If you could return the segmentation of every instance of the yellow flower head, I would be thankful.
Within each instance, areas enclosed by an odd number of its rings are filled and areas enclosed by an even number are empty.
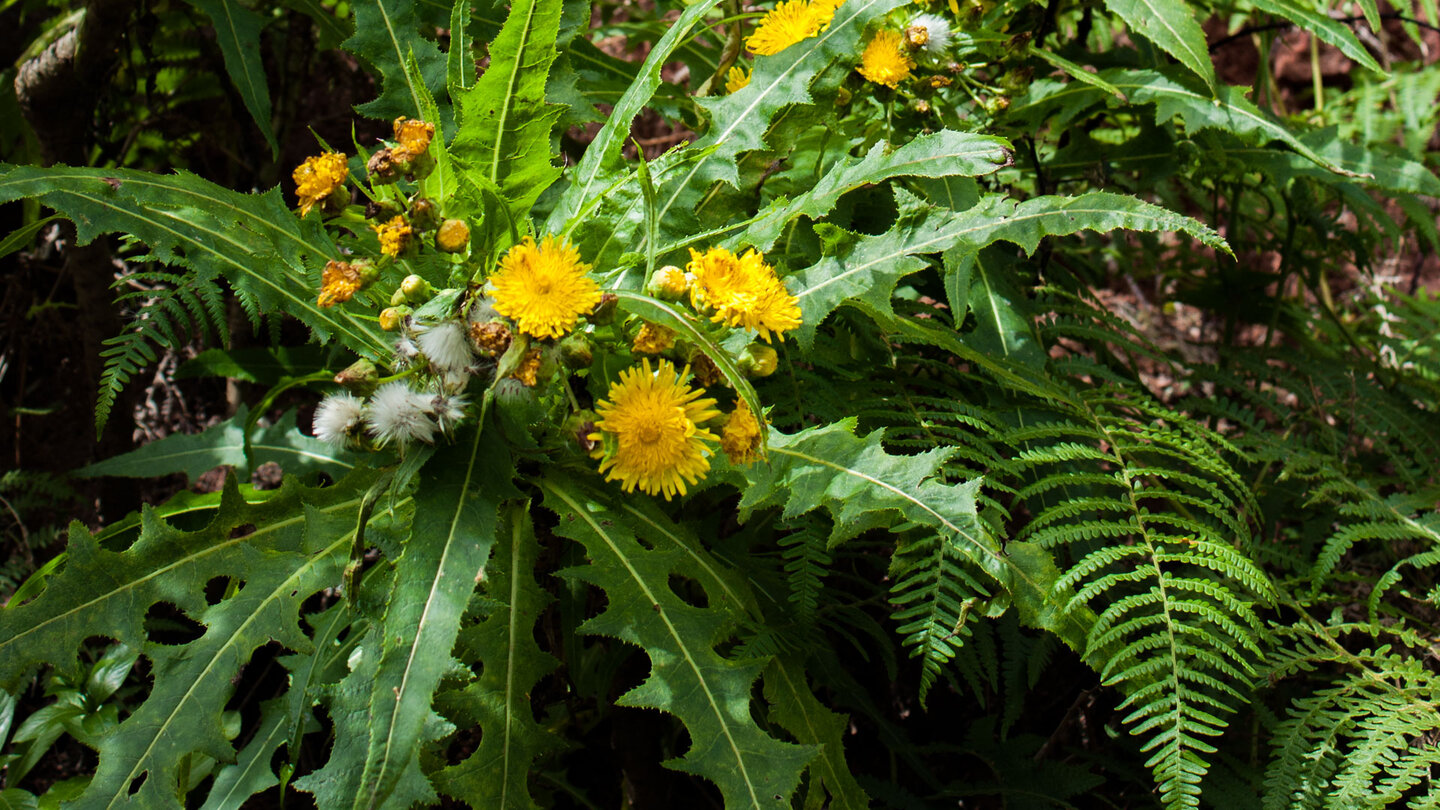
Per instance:
[[[675,340],[675,334],[673,330],[647,322],[643,324],[632,344],[632,352],[639,354],[659,354],[674,346]]]
[[[619,481],[627,493],[637,488],[649,494],[663,494],[666,500],[702,479],[710,466],[708,457],[718,437],[697,425],[720,415],[712,398],[700,399],[703,390],[690,388],[684,378],[669,361],[661,361],[653,372],[647,359],[642,368],[630,368],[620,373],[618,382],[611,384],[607,399],[597,403],[597,431],[587,437],[602,444],[591,454],[601,460],[599,471],[606,474],[606,479]]]
[[[371,226],[378,236],[382,253],[392,257],[398,256],[408,246],[412,233],[412,228],[403,216],[397,215],[384,224]]]
[[[329,260],[323,270],[321,288],[318,298],[319,307],[329,308],[336,304],[350,300],[363,286],[360,271],[349,263]]]
[[[521,243],[512,247],[501,260],[499,270],[492,276],[494,307],[497,312],[515,321],[520,331],[539,338],[559,338],[573,329],[581,315],[591,312],[601,301],[601,292],[597,284],[585,274],[590,267],[580,261],[578,249],[548,235],[538,247],[532,237],[526,236]]]
[[[899,33],[888,30],[881,30],[876,33],[862,54],[862,62],[857,72],[868,81],[893,88],[897,88],[899,82],[909,78],[915,64],[906,51],[904,45],[904,37]]]
[[[305,216],[314,205],[324,200],[343,184],[347,175],[346,157],[342,154],[332,152],[308,158],[293,171],[292,177],[296,185],[296,194],[300,204],[301,216]]]
[[[418,156],[427,152],[435,130],[434,124],[401,116],[396,119],[393,124],[395,140],[399,147],[411,156]]]
[[[692,276],[690,292],[691,304],[698,310],[714,309],[711,320],[755,331],[765,342],[770,342],[770,332],[782,333],[799,327],[801,314],[796,298],[788,292],[769,265],[764,263],[762,255],[751,249],[739,258],[725,248],[712,248],[703,255],[691,248],[691,260],[687,267]]]
[[[732,66],[727,73],[727,78],[725,87],[727,92],[732,94],[747,86],[750,82],[751,76],[740,66]]]
[[[784,0],[764,16],[754,32],[746,39],[746,47],[749,52],[759,55],[773,55],[818,33],[830,21],[816,6],[806,0]]]
[[[537,348],[530,348],[523,357],[519,365],[511,376],[518,380],[527,387],[534,387],[538,381],[538,375],[541,367],[542,357],[541,351]]]
[[[759,458],[759,449],[761,445],[762,428],[745,399],[740,399],[727,421],[722,432],[721,448],[733,464],[750,464]]]

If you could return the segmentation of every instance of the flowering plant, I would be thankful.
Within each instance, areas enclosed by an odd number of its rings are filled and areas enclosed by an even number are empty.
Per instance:
[[[1073,715],[1110,694],[1102,717],[1111,771],[1147,775],[1166,807],[1199,807],[1202,789],[1241,794],[1262,782],[1277,807],[1334,777],[1344,797],[1390,778],[1359,766],[1339,777],[1344,745],[1396,764],[1391,794],[1434,798],[1433,672],[1392,645],[1429,647],[1410,622],[1435,551],[1398,551],[1370,598],[1371,622],[1308,611],[1365,541],[1440,539],[1421,507],[1437,479],[1429,337],[1405,329],[1434,313],[1425,299],[1403,299],[1410,316],[1312,318],[1294,332],[1316,361],[1234,350],[1234,366],[1196,361],[1106,308],[1092,281],[1163,261],[1193,301],[1215,300],[1208,273],[1234,259],[1229,241],[1195,214],[1224,188],[1241,188],[1228,222],[1253,214],[1252,177],[1273,172],[1289,185],[1264,203],[1289,215],[1282,256],[1300,249],[1294,233],[1329,222],[1304,196],[1319,187],[1359,210],[1379,190],[1416,212],[1440,184],[1420,162],[1341,142],[1333,127],[1301,134],[1219,82],[1189,6],[1106,5],[1154,48],[1106,50],[1098,72],[1076,62],[1097,10],[983,1],[784,0],[748,11],[732,0],[661,3],[642,21],[592,19],[647,42],[635,62],[616,58],[562,0],[515,0],[499,22],[478,5],[363,0],[346,47],[376,67],[379,93],[360,113],[384,124],[383,138],[313,146],[282,189],[246,195],[187,174],[11,165],[0,170],[0,199],[31,197],[74,221],[79,243],[119,230],[183,271],[202,315],[223,284],[255,319],[295,318],[331,353],[278,379],[257,406],[197,436],[174,437],[97,465],[88,473],[152,475],[278,462],[285,482],[274,492],[228,480],[220,494],[179,497],[96,535],[76,524],[65,557],[30,580],[0,614],[0,685],[12,690],[41,665],[72,672],[98,636],[141,653],[152,688],[94,739],[100,757],[75,806],[232,807],[299,790],[321,807],[405,808],[453,799],[477,808],[676,804],[633,779],[639,759],[694,777],[685,796],[733,808],[915,806],[1028,786],[1062,807],[1100,780],[1054,750],[1072,715],[1049,738],[1015,730],[1048,665],[1078,685]],[[1305,684],[1288,719],[1258,708],[1279,753],[1259,763],[1253,738],[1230,739],[1268,680],[1308,676],[1319,662],[1349,669]],[[112,346],[100,419],[159,334],[143,324]],[[635,120],[653,112],[681,133],[668,149],[626,152]],[[966,730],[916,728],[927,701],[965,700]],[[269,701],[226,709],[258,659],[285,675],[259,681]],[[200,629],[177,644],[160,641],[149,612],[163,604]],[[937,776],[961,748],[995,768],[994,779]],[[1340,504],[1299,529],[1278,519],[1318,499]],[[276,412],[281,395],[304,401],[309,431]],[[1324,35],[1357,59],[1366,51],[1328,17]],[[624,766],[580,760],[615,739]],[[1127,170],[1160,142],[1171,165]],[[1314,557],[1265,543],[1283,530]],[[1335,416],[1340,400],[1385,428]],[[1372,457],[1379,486],[1346,471]],[[1387,384],[1362,395],[1354,367]],[[1057,29],[1082,43],[1062,56]],[[1268,326],[1286,328],[1277,299]]]

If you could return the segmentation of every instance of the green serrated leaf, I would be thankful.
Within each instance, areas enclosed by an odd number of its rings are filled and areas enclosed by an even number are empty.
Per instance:
[[[445,89],[447,67],[445,58],[435,43],[419,34],[421,24],[416,12],[416,5],[408,0],[358,0],[353,6],[355,32],[341,47],[372,63],[381,82],[381,93],[376,99],[355,107],[362,115],[387,121],[399,116],[424,118],[424,97],[439,98]],[[413,53],[421,77],[415,77],[405,70],[406,59]]]
[[[819,783],[810,790],[822,789],[831,796],[829,807],[839,810],[863,810],[870,806],[870,798],[856,780],[845,760],[843,742],[848,723],[846,716],[831,711],[814,696],[806,681],[804,668],[798,662],[778,656],[767,667],[764,674],[764,695],[771,705],[770,718],[803,744],[820,746],[823,752],[810,764],[810,774]]]
[[[244,427],[249,417],[249,410],[242,405],[234,417],[211,427],[198,434],[175,434],[143,446],[133,451],[83,467],[73,474],[82,477],[111,476],[145,478],[183,472],[191,482],[205,472],[218,466],[227,465],[246,473],[267,462],[277,463],[288,475],[322,471],[337,477],[354,468],[355,455],[300,433],[296,425],[296,412],[290,411],[273,424],[255,431],[247,446]]]
[[[572,171],[569,185],[551,214],[546,226],[548,232],[554,233],[569,229],[571,222],[605,187],[601,177],[622,170],[621,151],[625,140],[630,134],[632,122],[651,98],[661,83],[661,69],[692,29],[721,0],[702,0],[687,8],[652,48],[634,80],[627,79],[627,87],[578,165]],[[583,41],[578,44],[582,53],[586,52]],[[592,47],[599,58],[605,55]]]
[[[897,191],[902,215],[885,234],[861,237],[811,267],[797,273],[791,285],[802,312],[802,325],[796,332],[797,341],[807,350],[813,343],[816,328],[835,307],[849,299],[862,299],[873,311],[890,312],[890,296],[898,279],[925,266],[919,255],[952,250],[977,251],[1000,240],[1014,243],[1030,254],[1044,236],[1073,234],[1085,230],[1106,232],[1117,229],[1144,231],[1176,231],[1186,233],[1217,249],[1229,252],[1229,247],[1215,231],[1193,219],[1131,197],[1105,192],[1094,192],[1073,196],[1044,196],[1020,202],[1001,195],[984,196],[979,204],[960,212],[928,206],[902,190]]]
[[[306,323],[322,341],[333,337],[348,347],[370,358],[388,357],[391,349],[377,326],[343,307],[321,308],[316,301],[320,266],[338,255],[315,218],[300,222],[284,204],[278,189],[255,195],[234,192],[182,171],[168,176],[121,169],[92,169],[57,166],[45,168],[0,165],[0,202],[33,197],[75,221],[78,244],[86,244],[102,233],[129,233],[150,247],[155,259],[202,274],[225,277],[239,294],[264,312],[282,311]]]
[[[291,482],[261,504],[246,504],[231,478],[217,514],[205,528],[191,532],[174,529],[146,509],[141,535],[130,548],[118,553],[101,549],[87,532],[72,532],[67,565],[51,578],[45,591],[29,603],[0,611],[0,682],[12,684],[37,664],[49,664],[64,672],[75,671],[77,654],[88,637],[100,635],[140,648],[150,662],[154,683],[149,695],[113,732],[99,741],[99,767],[76,808],[128,806],[181,807],[174,791],[181,759],[195,753],[230,762],[235,755],[223,730],[222,715],[236,675],[255,649],[273,640],[298,651],[311,648],[297,621],[300,605],[310,595],[337,582],[364,487],[376,473],[365,470],[325,489],[307,489]],[[199,638],[184,644],[162,645],[147,641],[143,620],[150,604],[170,602],[206,628]],[[244,583],[233,595],[211,606],[205,600],[203,584],[215,577],[236,577]]]
[[[1205,34],[1187,3],[1182,0],[1106,0],[1106,7],[1122,19],[1130,30],[1148,39],[1173,56],[1218,94],[1219,84],[1208,51]]]
[[[364,651],[363,679],[348,678],[341,684],[333,711],[338,736],[346,737],[345,745],[337,744],[327,765],[296,783],[296,787],[314,793],[320,807],[405,808],[418,801],[434,801],[435,794],[420,769],[418,749],[445,725],[430,708],[441,677],[451,669],[451,654],[466,604],[489,557],[494,540],[499,500],[514,495],[509,458],[495,432],[475,429],[448,447],[438,450],[421,472],[415,496],[415,517],[411,536],[398,559],[385,614]]]
[[[472,808],[536,808],[527,783],[536,759],[562,747],[562,740],[536,722],[529,695],[536,684],[556,667],[556,660],[541,650],[534,640],[534,626],[542,610],[553,598],[534,581],[534,570],[540,550],[525,507],[510,510],[505,531],[486,570],[486,590],[500,605],[480,624],[461,633],[460,647],[472,653],[467,660],[478,660],[482,667],[480,677],[457,692],[437,696],[437,703],[443,704],[446,716],[459,723],[479,726],[482,734],[479,748],[459,763],[436,773],[435,782],[440,791],[468,803]]]
[[[539,195],[560,176],[560,170],[551,162],[550,131],[562,108],[546,103],[546,77],[556,57],[555,41],[558,35],[562,6],[561,0],[521,0],[512,5],[503,27],[489,48],[490,64],[483,75],[459,99],[461,124],[450,151],[456,162],[500,191],[512,217],[522,221]]]
[[[271,102],[260,51],[260,34],[264,21],[261,16],[233,0],[189,0],[211,20],[229,77],[272,151],[272,159],[279,159],[279,146],[274,136],[271,118]]]
[[[991,173],[1009,164],[1012,156],[1010,143],[1003,138],[944,130],[918,137],[891,151],[885,143],[876,143],[862,158],[842,157],[807,191],[793,199],[778,198],[755,217],[747,228],[727,241],[730,246],[750,245],[761,251],[768,251],[792,219],[802,215],[816,219],[827,213],[844,194],[865,185],[904,176],[933,178],[960,176],[971,177]]]
[[[561,573],[604,589],[609,599],[605,611],[582,625],[582,632],[610,636],[641,647],[651,659],[652,670],[646,681],[620,698],[620,705],[660,709],[678,716],[688,730],[693,747],[683,756],[665,764],[710,780],[718,786],[728,808],[787,808],[804,769],[819,751],[773,739],[759,728],[750,714],[750,688],[764,666],[764,660],[737,661],[720,656],[713,647],[726,638],[737,617],[714,595],[703,609],[682,602],[667,582],[686,555],[669,545],[649,550],[642,546],[624,513],[609,506],[608,499],[553,476],[542,482],[546,506],[560,516],[555,532],[583,544],[592,563]]]

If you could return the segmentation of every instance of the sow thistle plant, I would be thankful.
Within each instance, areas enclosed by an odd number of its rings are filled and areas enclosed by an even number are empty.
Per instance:
[[[1233,248],[1214,228],[1172,209],[1225,211],[1229,227],[1305,268],[1323,266],[1307,244],[1340,244],[1327,205],[1388,217],[1370,195],[1391,194],[1413,215],[1440,184],[1422,163],[1324,128],[1302,134],[1219,82],[1188,6],[1167,4],[1156,27],[1125,3],[1109,12],[1157,47],[1080,62],[1093,8],[886,0],[784,0],[755,15],[722,0],[660,5],[624,30],[650,40],[641,65],[610,59],[559,0],[516,0],[500,22],[481,6],[362,0],[346,48],[377,70],[378,97],[357,109],[388,128],[380,142],[322,143],[292,170],[293,192],[236,193],[188,173],[3,166],[0,201],[29,197],[74,221],[79,244],[116,232],[174,269],[142,318],[107,347],[100,420],[128,379],[236,298],[258,326],[293,317],[324,347],[303,363],[275,347],[265,396],[222,424],[92,465],[84,475],[198,475],[221,463],[236,469],[218,494],[185,493],[94,533],[74,524],[65,555],[33,576],[0,613],[0,686],[16,695],[47,667],[65,685],[83,681],[97,652],[125,658],[133,702],[83,738],[99,752],[95,771],[51,793],[79,807],[236,808],[300,790],[330,808],[621,806],[648,765],[673,769],[686,800],[734,808],[939,806],[1009,794],[1072,807],[1108,773],[1169,809],[1265,793],[1265,807],[1433,806],[1440,799],[1431,636],[1420,615],[1433,602],[1435,438],[1434,301],[1396,298],[1383,325],[1277,296],[1263,315],[1291,346],[1206,345],[1218,364],[1163,349],[1092,295],[1094,280],[1153,266],[1193,301],[1223,300]],[[649,107],[695,133],[661,155],[625,155],[633,121]],[[1360,558],[1379,574],[1365,606],[1348,565]],[[270,461],[285,470],[279,490],[240,483]],[[1153,150],[1205,159],[1132,172]],[[1339,24],[1324,31],[1358,61],[1369,55]],[[662,68],[680,60],[695,86],[662,86]],[[985,774],[952,774],[961,749],[986,762]],[[1058,694],[1076,707],[1062,719],[1036,716]],[[241,351],[218,350],[213,374],[240,367]],[[276,403],[314,405],[308,424]],[[1077,733],[1093,751],[1056,753]],[[1253,177],[1278,178],[1258,203]],[[572,135],[604,118],[586,144]]]

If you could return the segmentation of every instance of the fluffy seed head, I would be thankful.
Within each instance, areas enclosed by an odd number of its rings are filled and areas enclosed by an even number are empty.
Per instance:
[[[444,371],[459,371],[469,366],[473,360],[469,339],[463,326],[455,321],[446,321],[427,329],[418,336],[419,350],[430,360],[431,364]]]
[[[352,435],[352,431],[360,425],[364,418],[364,401],[351,394],[343,392],[327,395],[316,408],[312,429],[316,438],[333,445],[343,446]]]
[[[372,436],[382,445],[388,445],[393,442],[403,447],[415,441],[431,443],[437,426],[429,414],[432,404],[433,396],[412,391],[404,382],[395,381],[380,387],[372,398],[366,416],[366,423]]]

